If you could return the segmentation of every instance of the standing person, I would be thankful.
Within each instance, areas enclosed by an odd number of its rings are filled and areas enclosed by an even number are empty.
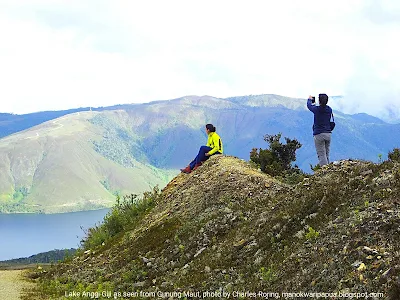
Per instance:
[[[216,132],[216,128],[212,124],[208,124],[205,126],[205,130],[208,136],[207,145],[205,146],[201,146],[197,155],[193,161],[191,161],[189,165],[185,168],[180,170],[184,173],[189,173],[193,170],[196,170],[200,165],[201,167],[202,162],[207,160],[211,155],[218,154],[223,154],[223,147],[222,142],[220,136]]]
[[[325,165],[329,163],[329,158],[331,138],[331,132],[332,132],[330,119],[332,115],[332,109],[327,105],[328,101],[328,96],[325,94],[319,94],[319,106],[315,105],[315,97],[309,96],[307,103],[308,108],[314,115],[313,133],[315,146],[320,166]]]

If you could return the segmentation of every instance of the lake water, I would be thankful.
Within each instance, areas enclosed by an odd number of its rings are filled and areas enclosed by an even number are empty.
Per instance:
[[[38,253],[45,252],[56,249],[61,249],[78,248],[81,240],[85,235],[84,231],[81,228],[87,229],[101,222],[110,209],[102,209],[102,210],[79,212],[59,214],[0,214],[0,261],[5,260],[30,256]]]

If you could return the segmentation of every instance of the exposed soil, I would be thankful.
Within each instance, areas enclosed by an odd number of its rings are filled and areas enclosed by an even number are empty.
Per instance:
[[[28,282],[24,275],[25,270],[0,270],[0,299],[14,300],[19,299],[23,292],[23,288],[28,288],[33,286],[33,283]]]

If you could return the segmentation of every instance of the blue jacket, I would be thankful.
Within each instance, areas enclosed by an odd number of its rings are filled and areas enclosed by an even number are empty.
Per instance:
[[[332,110],[328,105],[324,107],[318,106],[314,104],[312,104],[311,99],[308,99],[307,104],[308,109],[314,113],[313,135],[316,135],[322,133],[331,133],[330,125],[330,121],[332,113]]]

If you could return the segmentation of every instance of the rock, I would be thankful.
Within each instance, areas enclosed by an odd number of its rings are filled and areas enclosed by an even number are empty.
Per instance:
[[[361,272],[362,272],[366,270],[366,265],[363,263],[361,263],[359,267],[356,269]]]
[[[204,269],[206,273],[210,273],[211,272],[211,268],[209,266],[205,266],[205,269]]]
[[[362,263],[361,261],[358,261],[354,262],[351,266],[358,268]]]
[[[131,286],[136,287],[143,287],[145,285],[145,281],[141,281],[143,282],[139,282],[133,283],[133,285]]]
[[[262,263],[263,259],[261,256],[257,256],[254,261],[255,266],[256,265],[260,265]]]
[[[224,212],[228,214],[233,212],[232,211],[230,208],[226,207],[224,208]]]
[[[366,246],[364,246],[363,249],[363,251],[369,254],[373,254],[375,255],[379,253],[377,250],[370,248]]]
[[[194,258],[195,258],[201,254],[205,249],[206,251],[206,247],[204,247],[200,249],[194,256]]]
[[[297,232],[294,236],[298,238],[298,239],[302,239],[305,233],[305,231],[303,230],[301,230]]]
[[[241,240],[233,244],[234,247],[238,249],[242,248],[245,244],[246,246],[247,241],[244,239]]]
[[[392,268],[390,268],[384,272],[381,276],[381,278],[386,279],[388,278],[392,270]]]
[[[360,174],[363,176],[365,176],[373,173],[373,172],[370,168],[370,170],[365,171]]]

